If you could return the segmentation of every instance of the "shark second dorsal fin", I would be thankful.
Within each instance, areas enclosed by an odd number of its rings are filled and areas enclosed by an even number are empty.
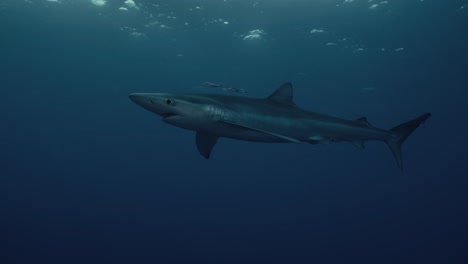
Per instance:
[[[369,127],[373,127],[368,121],[366,117],[361,117],[357,119],[356,118],[356,122],[357,122],[362,125],[365,126]]]
[[[275,102],[292,106],[296,106],[292,100],[293,98],[293,88],[291,82],[287,82],[282,85],[269,96],[268,95],[267,99]]]

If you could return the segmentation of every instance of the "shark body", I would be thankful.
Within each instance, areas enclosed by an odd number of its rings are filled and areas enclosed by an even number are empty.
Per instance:
[[[390,148],[399,166],[402,170],[401,145],[413,131],[432,114],[426,113],[412,120],[397,126],[389,130],[380,129],[370,125],[366,118],[362,117],[355,120],[348,120],[304,110],[295,105],[293,101],[293,87],[288,81],[266,98],[254,98],[213,94],[180,94],[158,93],[135,93],[129,95],[130,99],[142,107],[162,117],[163,121],[169,124],[196,132],[196,145],[201,155],[208,159],[219,137],[223,137],[247,141],[281,143],[299,143],[304,142],[312,144],[347,141],[362,149],[366,141],[371,140],[384,141]]]

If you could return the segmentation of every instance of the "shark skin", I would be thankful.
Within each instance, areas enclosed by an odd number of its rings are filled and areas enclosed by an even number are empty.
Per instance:
[[[185,129],[196,131],[196,145],[201,155],[208,159],[219,137],[248,141],[276,143],[304,143],[316,144],[347,141],[352,143],[360,149],[364,149],[364,143],[369,140],[383,141],[390,147],[400,169],[404,168],[402,164],[401,145],[416,128],[432,115],[427,113],[388,130],[373,127],[364,116],[353,121],[304,110],[295,105],[293,101],[293,87],[288,81],[266,98],[258,98],[213,94],[181,94],[159,93],[134,93],[129,95],[131,100],[142,107],[162,117],[163,122]]]

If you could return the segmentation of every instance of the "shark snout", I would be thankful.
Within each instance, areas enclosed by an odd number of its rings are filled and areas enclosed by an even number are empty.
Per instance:
[[[143,108],[144,108],[159,115],[166,112],[167,105],[166,101],[160,99],[158,94],[144,93],[131,93],[133,94],[129,94],[129,98],[135,103]]]
[[[129,97],[133,102],[138,103],[138,101],[139,101],[144,97],[140,94],[136,93],[133,93],[129,95]]]
[[[152,101],[149,95],[148,94],[140,93],[133,93],[129,95],[129,98],[135,103],[141,106],[146,108],[147,106],[152,104]]]
[[[151,111],[152,104],[152,100],[150,98],[147,94],[139,93],[133,93],[129,95],[129,97],[133,102],[142,107]]]

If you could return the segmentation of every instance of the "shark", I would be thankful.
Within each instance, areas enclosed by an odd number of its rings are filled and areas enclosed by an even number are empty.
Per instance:
[[[392,128],[388,130],[375,127],[369,123],[366,117],[361,117],[354,120],[345,119],[305,110],[297,106],[293,101],[293,85],[287,81],[266,98],[258,98],[218,94],[195,93],[191,94],[156,93],[133,93],[128,96],[133,102],[147,110],[162,117],[162,121],[171,125],[196,132],[195,140],[198,151],[204,158],[209,159],[212,151],[219,138],[227,138],[255,142],[278,143],[297,143],[324,144],[334,142],[350,142],[360,149],[364,149],[366,142],[372,140],[385,142],[391,150],[399,168],[403,169],[401,145],[412,133],[418,127],[430,117],[432,113],[426,113]]]

